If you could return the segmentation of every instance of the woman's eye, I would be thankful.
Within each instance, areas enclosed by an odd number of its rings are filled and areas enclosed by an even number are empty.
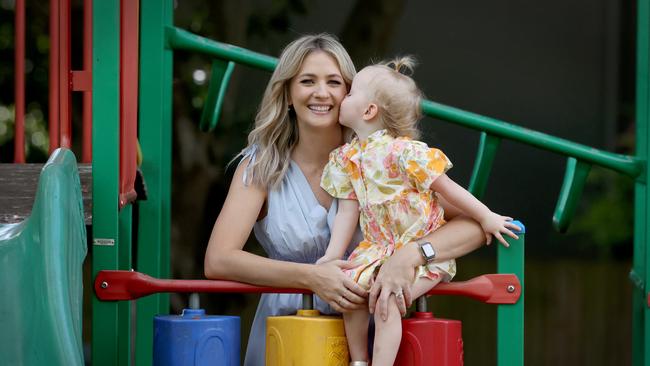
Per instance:
[[[300,81],[301,84],[309,85],[313,84],[313,80],[309,79],[305,79]]]
[[[342,85],[342,83],[340,81],[336,80],[331,80],[329,83],[329,84],[337,86]]]

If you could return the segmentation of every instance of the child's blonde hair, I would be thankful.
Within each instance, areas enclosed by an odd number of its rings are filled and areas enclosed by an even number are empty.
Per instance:
[[[404,136],[415,139],[419,138],[420,133],[417,127],[418,122],[422,116],[420,105],[424,95],[411,77],[416,64],[415,58],[411,56],[402,56],[389,61],[367,67],[377,70],[377,74],[369,84],[369,98],[379,106],[379,119],[390,134],[395,137]],[[403,72],[408,72],[408,75]]]

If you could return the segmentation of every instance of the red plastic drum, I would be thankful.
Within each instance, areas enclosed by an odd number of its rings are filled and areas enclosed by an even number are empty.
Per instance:
[[[435,318],[431,312],[415,312],[413,317],[402,321],[403,332],[402,339],[394,366],[418,366],[422,365],[431,366],[463,366],[463,345],[461,327],[461,322],[457,320],[439,319]]]

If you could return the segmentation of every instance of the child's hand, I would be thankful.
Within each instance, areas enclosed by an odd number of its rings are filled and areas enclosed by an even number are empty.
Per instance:
[[[327,254],[320,258],[316,261],[316,264],[323,264],[334,260],[341,259],[334,256],[330,256]]]
[[[505,247],[509,247],[509,245],[503,237],[501,233],[505,234],[514,239],[518,239],[518,236],[511,231],[511,229],[516,230],[521,230],[518,226],[512,223],[513,218],[499,215],[491,211],[480,223],[485,233],[487,245],[490,245],[492,240],[492,236],[495,236]]]

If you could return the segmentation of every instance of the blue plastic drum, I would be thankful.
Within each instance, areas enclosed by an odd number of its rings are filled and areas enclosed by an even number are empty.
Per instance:
[[[154,345],[153,366],[192,366],[215,365],[240,366],[240,318],[236,316],[206,316],[204,309],[184,309],[181,315],[154,316]]]

